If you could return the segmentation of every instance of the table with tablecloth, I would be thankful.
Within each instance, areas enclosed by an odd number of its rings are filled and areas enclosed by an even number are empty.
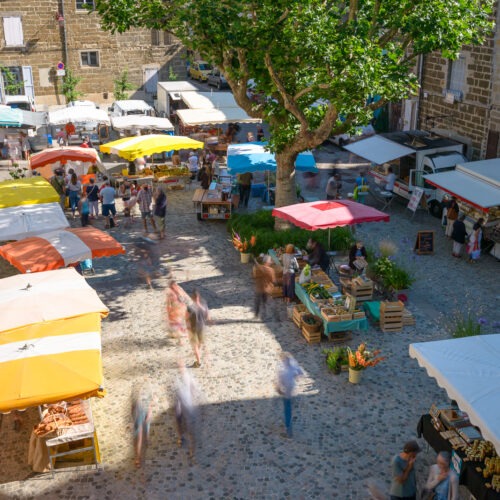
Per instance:
[[[468,462],[462,461],[466,454],[460,450],[454,450],[462,460],[459,482],[467,488],[477,500],[500,500],[500,493],[495,492],[485,486],[486,481],[481,474],[475,468],[480,464],[477,462]],[[417,426],[418,437],[423,437],[426,441],[436,452],[445,451],[452,452],[452,447],[449,441],[441,436],[439,431],[434,428],[430,414],[424,414],[421,417]]]

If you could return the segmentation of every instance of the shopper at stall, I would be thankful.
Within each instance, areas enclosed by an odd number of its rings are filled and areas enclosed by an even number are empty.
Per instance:
[[[159,185],[156,190],[154,201],[155,201],[154,208],[153,212],[157,229],[159,232],[159,238],[164,240],[165,236],[166,221],[167,201],[167,197],[165,193]]]
[[[465,218],[465,214],[461,214],[458,218],[453,224],[453,229],[451,235],[453,241],[453,245],[452,256],[454,257],[461,258],[462,248],[466,240],[467,234],[465,224],[464,222]]]
[[[195,180],[197,176],[199,165],[199,160],[197,155],[192,151],[189,153],[188,162],[188,167],[191,175],[190,180]]]
[[[157,229],[155,222],[152,211],[152,196],[151,189],[148,185],[144,185],[139,191],[137,195],[137,202],[141,213],[141,217],[143,222],[144,232],[148,233],[148,226],[147,222],[150,221],[152,228],[156,233]]]
[[[238,186],[240,197],[239,203],[239,207],[248,208],[248,205],[251,191],[251,187],[253,178],[253,174],[249,172],[244,172],[246,173],[238,174],[237,179]]]
[[[459,496],[459,480],[457,474],[450,469],[450,453],[445,451],[440,451],[437,456],[436,463],[430,467],[429,475],[425,487],[426,491],[434,495],[432,500],[458,500]],[[432,498],[428,496],[427,498]]]
[[[200,187],[205,190],[209,189],[209,188],[211,181],[211,177],[208,170],[206,165],[203,165],[199,173]]]
[[[452,196],[450,201],[448,205],[446,214],[447,222],[445,233],[447,237],[451,239],[452,237],[453,226],[454,222],[458,219],[459,211],[459,207],[457,202],[456,197]]]
[[[51,176],[50,183],[55,190],[59,196],[59,202],[63,212],[65,208],[66,194],[66,187],[65,182],[64,171],[58,168],[55,172],[54,176]]]
[[[65,126],[66,142],[67,146],[68,145],[71,137],[73,135],[76,133],[76,129],[74,124],[72,122],[68,122]]]
[[[417,455],[421,450],[417,442],[413,440],[405,444],[402,452],[394,456],[392,460],[392,478],[390,490],[390,500],[416,500],[416,478],[414,465]]]
[[[72,212],[73,218],[75,218],[75,212],[78,206],[78,204],[82,190],[81,182],[78,179],[77,175],[73,172],[67,187],[69,198],[70,207]]]
[[[119,190],[119,194],[122,199],[124,208],[126,208],[130,205],[128,205],[131,198],[131,185],[129,181],[128,180],[124,180],[124,181],[120,186]]]
[[[82,227],[85,227],[89,225],[89,221],[90,209],[89,202],[86,193],[83,193],[78,203],[78,209],[80,216],[81,223]]]
[[[102,202],[102,214],[105,218],[105,228],[110,228],[115,226],[114,216],[116,215],[115,196],[115,189],[111,186],[109,181],[106,181],[104,185],[99,194],[100,198]]]
[[[387,170],[388,173],[385,179],[386,183],[384,189],[388,192],[393,193],[396,177],[394,173],[393,168],[392,166],[389,166]]]
[[[283,295],[286,303],[290,303],[291,301],[295,299],[295,274],[299,271],[299,267],[296,259],[294,255],[295,253],[295,248],[293,244],[286,245],[284,254],[282,256],[283,278]]]
[[[22,132],[21,131],[20,136],[21,147],[23,158],[25,161],[29,160],[31,152],[31,147],[26,133]]]
[[[192,302],[187,307],[187,322],[189,333],[190,342],[195,356],[195,361],[192,366],[193,368],[197,368],[201,367],[201,358],[204,340],[206,325],[209,319],[209,312],[207,303],[196,290],[192,296]]]
[[[280,364],[278,370],[277,391],[283,397],[284,411],[284,420],[286,431],[286,435],[289,439],[293,437],[292,422],[292,400],[296,384],[296,379],[304,374],[302,369],[292,355],[287,352],[282,352],[280,358]]]
[[[132,415],[134,423],[134,439],[135,465],[138,469],[141,467],[147,446],[153,409],[153,396],[151,386],[148,384],[137,384],[134,388],[132,396]]]
[[[481,252],[481,244],[483,231],[481,230],[485,219],[480,218],[474,225],[471,233],[469,239],[467,246],[467,253],[469,257],[468,263],[475,263],[479,259]]]
[[[330,177],[327,182],[325,190],[326,194],[326,199],[329,200],[333,200],[338,198],[337,182],[335,176],[334,172],[330,173]]]
[[[308,257],[308,261],[311,267],[319,265],[323,271],[327,272],[329,265],[329,258],[326,252],[321,244],[315,240],[309,239],[307,244],[307,248],[309,251]]]
[[[273,261],[269,255],[264,255],[262,264],[256,262],[254,267],[255,285],[255,296],[254,309],[255,317],[258,317],[260,311],[264,316],[268,298],[273,288],[276,278],[274,270],[271,265]]]
[[[89,181],[89,185],[87,185],[85,191],[88,199],[90,215],[90,219],[98,218],[98,207],[99,197],[98,199],[99,189],[95,183],[95,179],[90,177]]]
[[[349,254],[349,267],[356,271],[362,271],[366,268],[367,264],[367,253],[365,247],[361,241],[357,241],[350,249]]]

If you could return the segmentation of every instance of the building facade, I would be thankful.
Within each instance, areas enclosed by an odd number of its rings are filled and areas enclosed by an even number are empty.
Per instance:
[[[105,106],[113,102],[114,80],[118,78],[124,70],[128,70],[128,79],[135,89],[131,94],[131,98],[144,98],[151,102],[155,99],[157,81],[171,79],[172,75],[184,80],[186,72],[185,50],[179,41],[167,33],[154,30],[134,29],[122,34],[112,34],[101,29],[99,17],[92,9],[94,0],[3,0],[0,4],[0,67],[7,68],[9,80],[13,76],[20,85],[19,93],[33,97],[39,110],[51,105],[66,103],[61,93],[62,78],[61,73],[69,68],[76,77],[82,78],[76,89],[84,94],[83,99],[91,100]],[[4,70],[0,85],[0,93],[10,93]]]

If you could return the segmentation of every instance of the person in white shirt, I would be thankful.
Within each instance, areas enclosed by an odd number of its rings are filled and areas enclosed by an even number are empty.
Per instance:
[[[188,163],[188,167],[191,174],[191,180],[195,180],[198,171],[199,165],[199,161],[198,157],[194,152],[190,152],[189,154]]]
[[[99,193],[102,203],[102,213],[106,220],[105,227],[107,228],[111,227],[111,219],[113,219],[113,226],[114,228],[114,216],[116,215],[115,198],[115,188],[111,187],[109,181],[107,181],[104,188]]]
[[[385,189],[387,191],[393,193],[396,177],[391,166],[389,166],[388,169],[388,174],[385,179],[386,180]]]

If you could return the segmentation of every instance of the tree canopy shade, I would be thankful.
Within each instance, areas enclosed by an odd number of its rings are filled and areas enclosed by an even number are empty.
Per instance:
[[[179,38],[184,44],[221,69],[229,84],[239,105],[251,116],[261,118],[269,123],[271,133],[270,146],[276,152],[277,168],[276,206],[293,204],[295,195],[293,162],[299,152],[316,147],[331,135],[343,132],[354,126],[368,123],[374,110],[388,102],[402,99],[417,90],[417,78],[412,72],[418,54],[440,51],[448,58],[455,58],[463,45],[480,44],[492,28],[491,14],[494,0],[226,0],[95,0],[105,29],[122,32],[133,27],[147,27],[169,31]],[[253,96],[248,93],[248,80],[253,80]],[[374,96],[380,99],[373,103]]]

